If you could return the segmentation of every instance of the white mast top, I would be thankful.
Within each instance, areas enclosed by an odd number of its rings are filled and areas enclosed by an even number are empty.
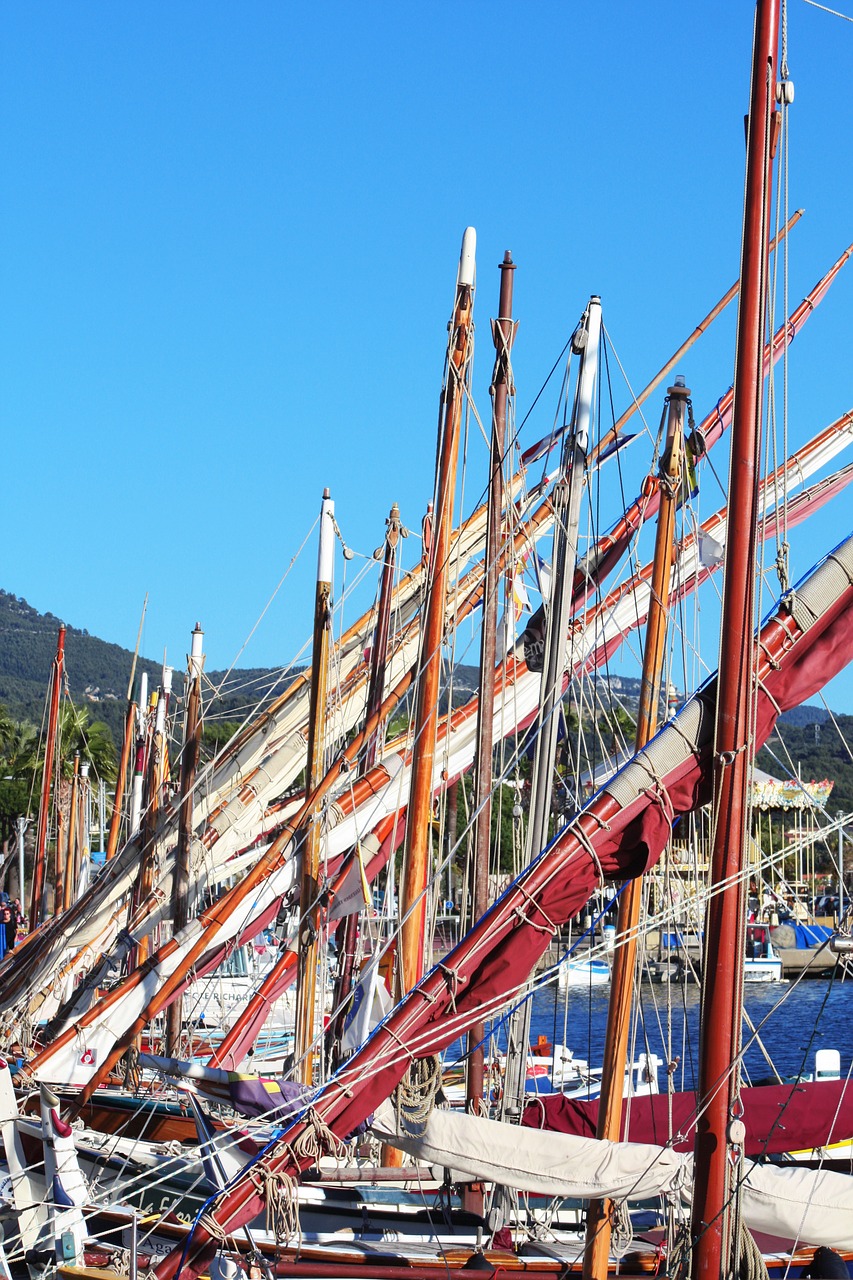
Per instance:
[[[586,342],[584,347],[578,386],[576,424],[576,443],[583,452],[587,452],[594,411],[595,392],[598,370],[601,323],[601,306],[600,299],[596,294],[590,298],[586,315]]]
[[[327,487],[324,491],[321,507],[317,579],[318,583],[332,583],[333,576],[335,525],[334,516],[334,503],[330,496],[330,492]]]
[[[201,673],[203,662],[203,647],[204,633],[199,622],[197,622],[195,628],[192,633],[191,650],[189,657],[189,673],[191,678],[197,678]]]
[[[468,286],[473,287],[475,282],[476,233],[475,227],[467,227],[463,235],[457,279],[457,286]]]

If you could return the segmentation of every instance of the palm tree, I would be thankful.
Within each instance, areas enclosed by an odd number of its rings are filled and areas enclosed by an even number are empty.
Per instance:
[[[90,764],[94,778],[102,779],[108,783],[114,782],[117,770],[117,758],[115,746],[110,730],[106,724],[100,721],[90,722],[88,709],[75,707],[69,700],[61,706],[57,731],[58,753],[62,778],[70,778],[73,772],[74,757],[78,752],[82,761]]]

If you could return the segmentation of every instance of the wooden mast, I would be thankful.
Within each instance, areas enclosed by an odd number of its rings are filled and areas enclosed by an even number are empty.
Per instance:
[[[359,768],[359,776],[366,774],[376,763],[383,736],[383,721],[378,716],[383,702],[389,642],[392,594],[396,566],[397,548],[400,537],[408,535],[401,522],[398,504],[394,503],[387,518],[384,544],[374,554],[382,563],[376,623],[372,640],[365,722],[376,718],[376,728],[366,741]],[[339,933],[340,974],[336,986],[334,1007],[338,1012],[330,1029],[332,1064],[336,1066],[346,1015],[346,1002],[351,990],[360,912],[353,912],[341,922]]]
[[[682,471],[685,409],[689,394],[682,379],[676,379],[676,384],[668,389],[669,408],[666,438],[660,465],[661,491],[652,574],[635,743],[635,751],[641,750],[656,733],[667,630],[676,515]],[[620,1137],[624,1078],[626,1068],[642,889],[642,877],[624,883],[619,905],[596,1137],[616,1142]],[[612,1201],[592,1201],[588,1208],[583,1280],[606,1280],[610,1250]]]
[[[50,797],[59,710],[59,704],[64,666],[64,654],[66,631],[65,625],[61,624],[59,628],[56,653],[52,664],[48,721],[36,842],[30,912],[30,929],[35,929],[45,917],[45,883],[46,853]]]
[[[768,226],[772,178],[779,0],[757,0],[747,144],[746,182],[734,383],[734,402],[729,483],[729,519],[724,582],[714,766],[713,845],[710,895],[706,914],[703,996],[692,1218],[693,1274],[699,1280],[717,1280],[729,1271],[732,1242],[728,1209],[734,1188],[732,1154],[742,1141],[742,1125],[735,1114],[742,1010],[743,878],[754,660],[753,623],[757,498],[762,414],[764,320],[767,289]]]
[[[401,910],[401,960],[399,976],[403,992],[410,990],[422,976],[428,871],[429,836],[432,807],[442,644],[444,638],[449,550],[452,530],[457,456],[463,403],[472,350],[472,313],[475,278],[476,232],[469,226],[464,234],[457,278],[454,312],[450,325],[446,382],[442,394],[442,409],[437,456],[436,495],[432,527],[424,623],[421,636],[421,657],[414,724],[415,755],[412,769],[404,859]]]
[[[510,356],[516,329],[512,316],[514,262],[508,250],[501,265],[498,319],[491,324],[496,355],[492,381],[492,423],[487,525],[484,561],[483,609],[482,613],[474,810],[476,814],[472,904],[472,922],[480,918],[488,908],[488,882],[492,808],[491,803],[497,618],[498,614],[499,564],[503,547],[503,470],[506,445],[507,409],[508,397],[512,393]],[[482,1104],[484,1079],[483,1024],[479,1021],[469,1029],[466,1087],[466,1109],[478,1115]],[[450,841],[455,839],[455,822],[451,827]]]
[[[204,635],[199,622],[193,631],[187,669],[186,719],[181,764],[178,830],[172,893],[172,933],[178,933],[188,922],[190,865],[193,825],[193,793],[201,739],[201,675],[204,663],[203,643]],[[183,996],[179,995],[166,1011],[166,1052],[168,1056],[178,1056],[183,1014]]]
[[[317,959],[318,955],[320,842],[321,807],[319,803],[308,816],[304,828],[299,904],[300,916],[298,952],[299,960],[295,1036],[295,1062],[302,1081],[309,1086],[313,1084],[314,1053],[313,1049]],[[335,525],[334,507],[328,488],[324,490],[321,508],[317,579],[316,583],[307,757],[306,795],[310,795],[324,776],[325,729],[331,620]]]

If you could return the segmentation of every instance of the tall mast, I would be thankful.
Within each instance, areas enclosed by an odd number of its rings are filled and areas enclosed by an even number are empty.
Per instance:
[[[735,1111],[742,1011],[743,881],[754,657],[753,622],[757,500],[762,412],[764,319],[767,287],[767,248],[772,172],[779,0],[757,0],[747,144],[746,182],[734,383],[734,401],[729,486],[729,532],[726,551],[714,765],[712,880],[705,925],[704,987],[700,1041],[700,1066],[691,1231],[694,1276],[703,1280],[717,1280],[728,1270],[732,1243],[728,1207],[735,1189],[732,1153],[742,1139]]]
[[[51,670],[50,699],[36,842],[30,912],[30,928],[35,929],[45,917],[45,873],[49,807],[59,709],[59,704],[64,667],[64,654],[66,631],[65,625],[61,624],[58,632],[57,647]]]
[[[313,1082],[314,1053],[311,1048],[314,1037],[314,1020],[319,921],[318,892],[321,834],[321,807],[319,803],[308,817],[304,827],[300,889],[299,964],[296,1015],[295,1060],[303,1082],[310,1086]],[[321,506],[317,580],[316,584],[308,738],[306,796],[315,789],[324,775],[325,731],[334,552],[334,507],[328,488],[324,490]]]
[[[137,704],[129,699],[126,716],[124,735],[116,781],[106,854],[106,860],[112,859],[117,851],[120,833],[123,800],[130,755],[130,751],[134,736],[134,727],[137,715]]]
[[[193,792],[198,761],[201,735],[201,675],[204,663],[203,643],[205,635],[197,622],[191,638],[191,652],[188,658],[187,675],[186,718],[180,780],[180,803],[172,896],[173,934],[178,932],[188,924],[190,861],[193,826]],[[184,999],[180,995],[166,1010],[166,1054],[172,1057],[179,1054]]]
[[[491,805],[497,617],[498,613],[499,564],[502,548],[503,470],[506,445],[507,409],[508,396],[512,394],[510,358],[516,327],[512,320],[514,262],[507,250],[501,265],[498,317],[492,326],[496,357],[492,380],[492,424],[486,541],[485,546],[474,808],[476,816],[472,904],[472,922],[480,918],[488,908],[488,883],[492,809]],[[469,1031],[466,1089],[466,1108],[476,1114],[482,1104],[484,1076],[483,1023],[475,1023]],[[450,831],[451,844],[455,837],[454,823]]]
[[[359,767],[359,777],[365,774],[376,764],[383,735],[383,724],[378,718],[383,701],[388,652],[393,584],[396,568],[397,547],[400,537],[408,535],[401,522],[398,504],[394,503],[387,518],[384,545],[374,553],[376,559],[383,559],[376,622],[372,641],[365,721],[369,722],[377,716],[376,730],[367,738]],[[338,1013],[330,1029],[330,1044],[333,1061],[338,1055],[346,1017],[346,1002],[351,990],[360,913],[356,911],[345,917],[338,931],[340,963],[340,970],[336,986],[334,1006]]]
[[[572,611],[572,591],[577,561],[577,537],[597,379],[601,320],[600,298],[592,296],[572,339],[572,352],[581,356],[574,402],[562,451],[561,476],[551,497],[554,513],[554,534],[551,593],[545,616],[546,628],[538,713],[526,853],[528,863],[538,856],[547,843],[564,673],[567,667],[567,640]],[[510,1023],[504,1096],[507,1115],[519,1115],[525,1089],[531,1006],[527,1000]]]
[[[451,320],[446,382],[442,394],[442,415],[438,440],[435,508],[432,523],[424,623],[421,638],[421,657],[414,725],[415,754],[412,769],[403,870],[400,980],[404,991],[410,990],[423,974],[423,961],[430,820],[432,809],[442,643],[444,639],[449,550],[452,529],[457,457],[465,384],[469,372],[472,349],[476,232],[470,226],[464,233],[458,272],[454,312]]]
[[[546,846],[553,789],[553,768],[559,728],[559,710],[562,700],[567,640],[572,610],[572,589],[577,559],[577,535],[581,500],[594,406],[594,393],[597,377],[601,319],[600,299],[593,295],[573,337],[573,349],[581,358],[571,425],[563,448],[562,473],[552,496],[555,527],[551,591],[548,612],[534,763],[528,835],[529,858],[535,857]]]
[[[651,583],[635,743],[636,752],[641,750],[656,733],[666,641],[676,513],[682,468],[685,407],[690,394],[680,377],[670,389],[667,434],[660,465],[661,491]],[[642,888],[640,876],[624,883],[619,905],[597,1129],[597,1138],[618,1141],[620,1137],[623,1093],[634,982]],[[611,1202],[603,1199],[588,1206],[584,1280],[606,1280],[611,1238]]]

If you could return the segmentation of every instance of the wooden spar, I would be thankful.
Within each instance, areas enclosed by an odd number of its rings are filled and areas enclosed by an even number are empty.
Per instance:
[[[662,672],[664,663],[675,536],[675,520],[682,474],[685,410],[689,394],[680,378],[669,390],[668,425],[660,469],[661,497],[657,527],[634,751],[640,752],[657,730]],[[624,882],[620,899],[613,961],[597,1132],[596,1137],[616,1142],[620,1139],[624,1079],[627,1061],[642,890],[642,877]],[[612,1201],[600,1199],[589,1203],[583,1271],[584,1280],[606,1280],[609,1269]]]
[[[735,297],[739,289],[739,279],[728,290],[648,384],[636,397],[612,427],[600,439],[590,461],[599,456],[617,440],[619,433],[625,426],[639,406],[643,404],[705,331]],[[771,253],[803,215],[804,209],[799,209],[794,212],[770,244]]]
[[[125,729],[116,781],[106,854],[107,862],[116,855],[120,835],[122,807],[131,747],[133,740],[137,706],[131,699],[128,703],[125,725]]]
[[[302,1081],[309,1086],[313,1084],[314,1051],[313,1047],[319,923],[319,886],[321,831],[321,809],[319,805],[307,817],[303,835],[299,906],[300,915],[298,949],[299,961],[295,1029],[295,1059]],[[330,640],[335,527],[333,501],[325,488],[321,506],[317,580],[316,581],[307,759],[306,794],[315,790],[324,776],[325,728]]]
[[[196,623],[191,642],[191,651],[188,657],[186,688],[186,716],[180,778],[180,804],[172,895],[172,933],[178,933],[188,922],[190,866],[193,826],[193,794],[201,740],[201,675],[204,663],[203,644],[204,636],[200,623]],[[166,1011],[166,1052],[168,1056],[179,1056],[183,1011],[183,1000],[180,994]]]
[[[64,654],[66,631],[65,625],[61,624],[59,628],[56,653],[52,664],[48,720],[37,831],[30,911],[30,927],[33,931],[45,917],[46,853],[50,797],[59,710],[59,703],[64,667]]]
[[[383,701],[389,642],[392,595],[398,542],[407,532],[402,525],[398,505],[393,503],[387,522],[384,546],[375,552],[375,558],[383,560],[376,621],[371,649],[366,714],[368,720],[377,716]],[[330,1027],[330,1053],[333,1066],[338,1065],[340,1041],[344,1031],[348,997],[351,991],[360,912],[352,912],[342,921],[338,931],[338,950],[340,958],[340,970],[336,984],[333,1007],[337,1012]],[[376,763],[383,735],[383,722],[377,718],[377,726],[366,742],[359,768],[359,776],[364,776]]]
[[[745,901],[743,876],[754,671],[753,624],[755,559],[763,377],[763,332],[767,287],[767,251],[771,193],[779,8],[779,0],[757,0],[747,141],[746,179],[734,385],[734,405],[729,483],[729,523],[726,549],[714,764],[713,842],[710,892],[705,923],[704,987],[700,1033],[700,1058],[691,1232],[695,1280],[717,1280],[729,1272],[732,1249],[730,1205],[736,1192],[734,1156],[742,1140],[736,1108],[739,1082],[738,1060],[742,1011],[742,962]]]
[[[517,326],[512,319],[514,263],[508,250],[501,265],[498,319],[491,324],[496,355],[492,379],[492,423],[487,527],[484,561],[483,607],[482,612],[474,810],[476,814],[472,902],[472,922],[480,918],[488,908],[488,883],[492,808],[491,804],[496,648],[500,573],[504,536],[502,517],[503,505],[503,468],[505,459],[508,397],[513,393],[510,357]],[[482,1105],[484,1080],[483,1023],[477,1023],[469,1029],[466,1083],[466,1109],[478,1115]],[[455,842],[455,823],[450,826],[450,843]],[[466,1209],[475,1207],[466,1199]]]
[[[78,750],[74,757],[68,820],[68,829],[62,881],[62,896],[61,909],[66,910],[70,907],[73,895],[74,872],[77,843],[77,833],[78,823],[77,818],[80,770],[80,754]]]
[[[442,396],[443,416],[439,431],[434,517],[427,578],[427,592],[421,644],[414,724],[415,755],[410,785],[408,817],[403,866],[401,912],[401,962],[398,974],[403,991],[409,991],[422,976],[430,827],[432,807],[442,645],[445,630],[446,598],[455,491],[456,467],[463,402],[472,353],[472,314],[475,277],[475,230],[468,227],[463,238],[448,349],[447,374]]]

